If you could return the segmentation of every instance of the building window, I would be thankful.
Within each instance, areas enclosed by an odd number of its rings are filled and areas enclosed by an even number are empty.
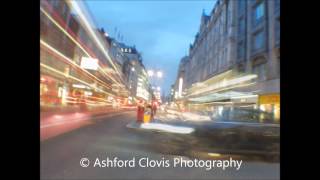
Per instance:
[[[219,68],[220,68],[224,67],[223,66],[222,53],[219,53],[218,58],[218,64]],[[219,69],[219,70],[220,70],[221,69]]]
[[[257,76],[258,81],[261,81],[266,80],[266,63],[262,63],[264,64],[260,64],[253,67],[252,72],[252,73],[257,75],[258,77]]]
[[[63,16],[67,16],[68,11],[69,9],[68,10],[68,6],[69,5],[65,4],[64,3],[62,12]]]
[[[56,0],[52,0],[51,3],[54,8],[59,8],[60,2],[61,1]]]
[[[274,5],[275,11],[278,11],[280,8],[280,0],[275,0],[274,2],[275,4]]]
[[[239,20],[239,24],[238,31],[239,35],[241,35],[245,34],[245,20],[246,19],[242,18],[240,19]]]
[[[261,31],[259,32],[255,34],[254,33],[253,40],[253,50],[258,50],[264,47],[265,39],[263,31]]]
[[[225,62],[225,65],[227,66],[231,65],[228,63],[230,63],[228,58],[228,54],[226,53],[228,53],[227,48],[224,49],[223,58]]]
[[[278,56],[277,59],[277,73],[280,77],[280,56]]]
[[[227,35],[228,29],[228,25],[230,10],[229,2],[227,0],[226,4],[227,8],[226,6],[226,12],[225,10],[226,13],[225,18],[224,22],[225,20],[225,25],[224,29],[225,31],[224,30],[225,35]]]
[[[240,59],[244,58],[245,54],[245,50],[244,41],[242,41],[238,43],[237,55],[238,59]]]
[[[277,18],[275,21],[275,35],[276,43],[279,44],[280,42],[280,19]]]
[[[207,64],[207,76],[212,73],[211,68],[212,70],[210,60]]]
[[[239,0],[238,3],[238,14],[242,14],[245,10],[246,2],[246,0]]]
[[[259,24],[262,20],[263,16],[264,18],[265,12],[264,4],[265,3],[261,2],[255,6],[253,11],[254,15],[254,23],[255,25]]]
[[[257,20],[257,21],[261,19],[264,15],[264,5],[265,4],[261,3],[258,5],[257,6],[255,10],[255,20]]]
[[[215,67],[214,61],[216,60],[213,59],[210,64],[210,73],[211,75],[214,71],[214,65]]]

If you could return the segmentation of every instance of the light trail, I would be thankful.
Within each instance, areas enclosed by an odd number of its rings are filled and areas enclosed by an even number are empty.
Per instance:
[[[47,18],[55,25],[68,37],[84,52],[88,57],[93,57],[82,47],[83,46],[79,44],[65,29],[59,25],[59,23],[54,20],[41,6],[40,9],[43,14],[44,13]]]
[[[48,19],[55,25],[69,38],[84,52],[87,56],[92,58],[96,58],[93,54],[93,56],[88,53],[84,48],[82,44],[81,44],[72,36],[54,19],[41,7],[40,8],[41,12],[43,12]],[[117,84],[120,85],[120,83],[113,78],[102,69],[101,69],[104,74]]]
[[[217,83],[202,89],[197,91],[198,92],[191,93],[190,96],[195,95],[196,95],[207,92],[212,91],[217,91],[217,90],[221,91],[220,88],[223,89],[231,89],[227,86],[231,86],[232,88],[237,86],[237,84],[238,84],[255,79],[256,77],[257,79],[257,75],[247,75],[242,77],[241,77],[225,81],[222,81],[222,83]]]
[[[68,78],[70,78],[77,81],[87,85],[87,86],[91,87],[96,90],[98,90],[106,94],[114,96],[114,95],[99,88],[95,87],[88,83],[82,80],[75,77],[69,75]],[[56,73],[61,75],[65,76],[67,75],[63,72],[56,70],[56,69],[49,66],[45,64],[41,63],[40,64],[41,66]]]
[[[140,125],[140,128],[145,129],[158,130],[172,133],[185,134],[189,134],[193,132],[194,130],[194,128],[187,127],[175,126],[166,124],[154,123],[144,123]]]
[[[60,18],[54,10],[51,5],[44,1],[46,5],[52,11],[54,16],[60,21],[60,23],[67,27],[66,31],[54,18],[53,18],[42,8],[39,9],[50,19],[52,23],[53,23],[65,34],[86,54],[89,57],[97,58],[94,53],[89,49],[91,48],[86,47],[70,28],[66,26],[66,23],[61,19]],[[108,77],[117,84],[119,82],[114,79],[113,80],[112,75],[107,74],[104,70],[103,68],[99,69]],[[99,64],[103,67],[108,67],[101,63]],[[90,51],[90,53],[89,53],[86,51]]]
[[[240,95],[238,96],[234,96],[230,98],[233,99],[237,99],[250,98],[256,98],[259,96],[257,95]]]
[[[87,99],[90,99],[88,100],[93,99],[99,100],[107,103],[111,103],[111,102],[105,99],[98,97],[92,96],[88,96]],[[69,96],[66,98],[71,99],[78,99],[82,97],[80,96]],[[96,101],[98,102],[100,101]]]
[[[221,89],[208,92],[205,94],[211,93],[209,94],[217,93],[223,91],[230,90],[236,88],[244,87],[249,86],[256,84],[256,82],[252,82],[252,83],[243,84],[231,86],[232,87],[223,88]],[[192,97],[190,96],[195,95],[193,94],[186,97]]]
[[[104,82],[86,70],[82,68],[77,64],[57,50],[42,40],[40,40],[41,45],[42,45],[58,55],[68,62],[70,64],[77,67],[79,69],[84,72],[92,78],[93,78],[101,83],[100,85],[102,85],[108,89],[112,88],[111,87],[110,85],[106,84],[107,86],[103,85],[106,83]]]
[[[112,64],[113,67],[117,72],[120,78],[121,79],[122,79],[117,67],[115,66],[110,57],[106,52],[108,52],[107,51],[102,44],[94,32],[92,28],[84,14],[82,12],[81,8],[78,6],[77,1],[68,1],[66,2],[70,3],[71,7],[72,8],[77,12],[79,16],[82,20],[82,21],[85,25],[98,45],[98,47],[102,50],[103,54],[107,57],[108,61]]]

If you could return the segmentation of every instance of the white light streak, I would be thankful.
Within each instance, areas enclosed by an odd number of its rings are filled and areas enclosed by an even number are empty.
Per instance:
[[[84,52],[87,56],[92,58],[92,56],[83,48],[81,44],[77,43],[79,42],[73,38],[64,28],[59,25],[59,23],[54,20],[44,9],[40,7],[40,10],[48,17],[50,21],[54,24],[68,37]],[[101,69],[103,73],[113,81],[118,84],[120,83],[118,82],[109,75],[105,73],[105,72],[100,66],[99,69]]]
[[[81,19],[96,42],[98,46],[102,51],[103,53],[107,58],[117,72],[120,78],[121,78],[120,74],[117,68],[112,61],[108,54],[106,53],[107,51],[102,44],[93,30],[92,27],[79,6],[77,1],[67,1],[71,3],[72,8],[76,11],[80,18]]]
[[[144,129],[160,130],[163,131],[172,133],[185,134],[189,134],[193,132],[194,130],[193,128],[187,127],[176,126],[163,124],[157,123],[142,123],[140,127]]]

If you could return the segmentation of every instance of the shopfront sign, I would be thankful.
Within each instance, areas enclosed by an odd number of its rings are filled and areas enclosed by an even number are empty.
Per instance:
[[[259,104],[279,104],[280,102],[280,94],[267,94],[265,95],[260,95],[259,98]]]
[[[82,57],[80,67],[81,65],[81,68],[92,70],[97,70],[99,66],[98,63],[98,59],[90,58],[86,57]]]

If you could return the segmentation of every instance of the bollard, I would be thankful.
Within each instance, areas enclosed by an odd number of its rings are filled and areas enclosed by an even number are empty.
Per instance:
[[[148,108],[145,109],[144,116],[144,120],[143,118],[144,123],[149,123],[153,117],[152,112],[151,106],[150,105],[146,107]]]

